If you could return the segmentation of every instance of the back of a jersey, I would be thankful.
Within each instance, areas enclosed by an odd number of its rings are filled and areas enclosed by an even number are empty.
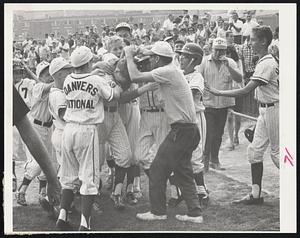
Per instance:
[[[31,108],[32,91],[33,87],[36,83],[36,81],[31,79],[25,78],[23,79],[15,85],[17,90],[21,96],[28,107]]]
[[[72,122],[82,124],[95,124],[102,123],[104,118],[103,99],[110,101],[113,96],[113,90],[109,85],[104,78],[96,75],[86,74],[73,74],[68,75],[64,83],[63,90],[66,95],[67,103],[67,107],[66,112],[64,118],[66,122]]]

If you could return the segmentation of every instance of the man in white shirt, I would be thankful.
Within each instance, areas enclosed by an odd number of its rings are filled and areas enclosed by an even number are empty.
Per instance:
[[[231,14],[231,18],[229,20],[229,29],[227,30],[231,30],[233,34],[234,39],[234,43],[239,44],[241,44],[242,40],[242,31],[243,23],[242,21],[238,19],[238,15],[236,11],[232,11]]]
[[[141,38],[147,34],[146,29],[144,29],[144,27],[143,23],[139,23],[139,27],[136,31],[136,35],[139,36],[139,39],[143,39]]]
[[[259,25],[258,24],[258,23],[252,20],[252,13],[251,11],[247,11],[246,20],[246,21],[243,25],[242,29],[243,43],[244,41],[245,40],[247,36],[249,36],[252,31],[253,28]]]
[[[163,24],[163,29],[166,31],[172,31],[174,27],[174,22],[173,24],[174,16],[171,14],[169,14],[168,17],[169,18],[165,20]]]

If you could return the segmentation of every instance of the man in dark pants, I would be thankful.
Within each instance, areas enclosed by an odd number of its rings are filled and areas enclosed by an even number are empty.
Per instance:
[[[232,98],[221,97],[215,96],[204,90],[203,101],[205,108],[205,114],[207,125],[206,141],[203,156],[204,170],[208,172],[210,160],[210,167],[214,169],[224,170],[219,161],[219,157],[218,156],[227,116],[227,109],[235,105],[234,99]],[[212,50],[212,54],[204,58],[199,69],[205,81],[209,85],[214,85],[215,88],[220,89],[232,89],[232,84],[233,80],[239,83],[242,81],[242,73],[238,70],[236,62],[230,58],[225,57],[227,46],[226,40],[222,38],[217,38],[213,40]]]
[[[173,64],[173,59],[174,53],[170,45],[167,42],[157,41],[150,50],[142,53],[150,56],[151,72],[139,72],[133,60],[134,53],[134,49],[129,47],[124,48],[126,58],[130,77],[133,82],[157,82],[163,99],[165,103],[165,111],[171,127],[171,130],[160,146],[153,162],[150,167],[149,188],[151,211],[137,214],[137,218],[145,221],[156,220],[163,220],[167,219],[166,210],[166,184],[171,172],[174,172],[175,180],[182,193],[183,198],[187,204],[188,212],[186,215],[176,215],[176,219],[183,221],[188,221],[198,223],[203,221],[200,205],[196,193],[196,188],[193,179],[193,172],[191,162],[192,153],[198,145],[200,138],[199,130],[196,124],[196,114],[191,91],[188,84],[179,68]]]

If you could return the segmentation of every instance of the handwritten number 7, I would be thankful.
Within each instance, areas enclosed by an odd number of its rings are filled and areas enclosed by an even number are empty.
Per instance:
[[[24,98],[27,98],[27,94],[28,90],[27,88],[22,88],[21,91],[25,91]]]

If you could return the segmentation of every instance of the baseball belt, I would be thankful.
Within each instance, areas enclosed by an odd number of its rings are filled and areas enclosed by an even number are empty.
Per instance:
[[[164,109],[162,108],[154,108],[150,109],[141,109],[141,112],[164,112]]]
[[[54,121],[45,122],[39,121],[41,120],[34,119],[34,121],[33,122],[38,125],[50,128],[52,126],[53,122]]]
[[[276,105],[273,103],[260,103],[260,107],[270,107]]]
[[[104,106],[104,111],[109,112],[115,112],[119,109],[118,108],[117,106],[109,106],[111,107],[107,106]]]

